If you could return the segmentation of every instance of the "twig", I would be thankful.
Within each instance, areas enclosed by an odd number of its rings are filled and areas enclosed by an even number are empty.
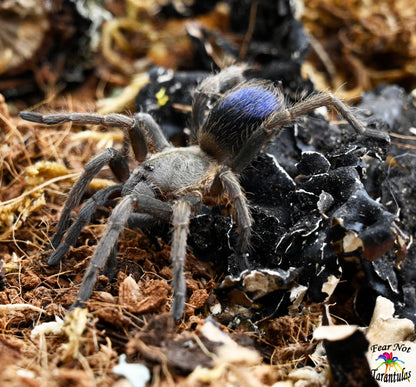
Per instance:
[[[4,202],[0,202],[0,206],[8,205],[21,200],[25,197],[30,195],[42,189],[47,186],[55,183],[59,181],[73,178],[78,176],[82,173],[80,172],[75,172],[77,173],[68,174],[63,176],[59,176],[49,180],[39,185],[15,198],[9,200]]]
[[[30,304],[7,304],[5,305],[0,305],[0,314],[6,314],[11,312],[25,310],[27,309],[35,311],[41,313],[45,313],[47,312],[43,309]]]

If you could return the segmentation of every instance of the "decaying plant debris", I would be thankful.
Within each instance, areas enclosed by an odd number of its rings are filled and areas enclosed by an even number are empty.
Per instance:
[[[9,49],[0,57],[0,101],[0,327],[0,358],[2,362],[0,386],[123,386],[130,372],[152,385],[216,386],[221,385],[270,386],[285,381],[290,386],[365,385],[369,372],[364,355],[368,341],[372,344],[379,333],[371,318],[381,299],[408,334],[396,340],[411,339],[416,318],[416,255],[412,239],[416,231],[416,132],[416,112],[412,45],[407,53],[398,53],[399,42],[414,42],[414,19],[409,8],[387,0],[367,4],[365,9],[351,1],[343,12],[337,2],[309,1],[302,20],[318,42],[311,43],[335,88],[339,80],[356,93],[365,92],[356,113],[368,126],[390,132],[391,144],[364,141],[346,124],[322,109],[287,126],[241,176],[255,222],[249,261],[253,270],[243,274],[231,248],[235,234],[230,207],[203,208],[192,222],[186,265],[188,300],[184,319],[176,326],[169,313],[172,300],[169,226],[150,231],[125,230],[120,241],[116,278],[100,276],[87,308],[65,312],[75,299],[79,285],[114,202],[100,208],[59,267],[47,266],[48,245],[67,193],[87,161],[108,146],[123,148],[122,130],[66,125],[51,127],[26,122],[17,117],[18,111],[32,107],[41,111],[111,111],[146,110],[156,117],[174,144],[183,145],[189,140],[187,129],[193,87],[210,72],[238,60],[248,63],[246,77],[280,80],[289,103],[312,92],[315,86],[305,74],[313,67],[314,77],[322,69],[308,53],[311,45],[291,1],[280,0],[273,6],[266,1],[136,2],[108,1],[98,20],[77,8],[71,0],[55,1],[51,9],[38,9],[35,3],[9,0],[0,6],[0,18],[12,15],[19,28],[30,28],[34,13],[42,16],[36,30],[44,48],[32,47],[23,64]],[[341,21],[346,26],[340,40],[349,42],[341,49],[318,35],[327,26],[336,29]],[[89,186],[86,197],[115,181],[107,168]],[[394,30],[374,27],[386,21],[379,9],[386,9],[392,16]],[[66,32],[49,24],[58,17],[74,27]],[[353,77],[338,66],[346,61],[355,64]],[[362,49],[364,41],[382,50],[373,56],[369,49]],[[398,58],[383,69],[379,57]],[[49,38],[59,36],[61,44],[53,51]],[[342,348],[356,355],[346,363]],[[361,377],[352,382],[345,376],[353,371]],[[401,86],[376,85],[383,81],[398,82]],[[371,323],[368,336],[360,331]],[[342,328],[334,334],[332,323]],[[335,63],[324,62],[329,56]]]
[[[389,0],[383,1],[351,1],[313,0],[305,2],[306,9],[302,17],[306,29],[313,36],[312,45],[314,53],[312,60],[325,78],[323,83],[332,87],[344,89],[345,96],[355,98],[365,91],[380,83],[394,83],[413,89],[416,85],[415,80],[416,70],[414,64],[416,52],[415,37],[416,10],[405,2]]]

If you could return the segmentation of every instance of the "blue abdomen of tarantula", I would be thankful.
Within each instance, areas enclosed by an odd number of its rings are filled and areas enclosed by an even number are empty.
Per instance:
[[[201,131],[199,140],[201,148],[219,161],[236,154],[254,131],[274,112],[278,110],[282,107],[282,100],[278,94],[269,89],[259,86],[245,86],[237,89],[220,98],[212,108],[207,118]]]

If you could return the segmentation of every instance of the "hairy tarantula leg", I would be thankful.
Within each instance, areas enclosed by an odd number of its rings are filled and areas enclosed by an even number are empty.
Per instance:
[[[70,308],[83,307],[85,303],[91,296],[97,276],[106,266],[111,254],[115,254],[115,247],[119,237],[129,218],[135,208],[139,210],[150,214],[163,220],[171,219],[172,213],[172,209],[170,205],[155,198],[147,195],[154,194],[145,183],[139,183],[135,188],[131,194],[124,196],[120,202],[114,209],[112,214],[109,219],[109,223],[92,257],[89,265],[81,284],[77,299]],[[110,262],[108,266],[111,269],[114,264]]]
[[[250,164],[260,151],[265,143],[272,137],[270,131],[265,128],[262,124],[258,129],[251,134],[248,140],[242,147],[235,157],[229,162],[231,168],[236,174],[240,173]]]
[[[143,161],[148,153],[146,134],[147,132],[157,152],[162,150],[170,145],[159,126],[149,114],[145,113],[136,113],[133,118],[123,115],[114,113],[103,115],[92,113],[72,113],[42,114],[35,112],[27,111],[23,111],[18,114],[22,118],[29,121],[51,125],[60,124],[66,122],[72,122],[78,124],[82,124],[101,125],[109,127],[120,127],[127,131],[136,160]]]
[[[333,106],[349,123],[360,135],[371,137],[386,143],[390,143],[390,137],[387,133],[367,128],[358,120],[347,106],[338,99],[329,93],[321,93],[309,97],[288,108],[278,110],[274,113],[261,125],[251,135],[235,157],[228,163],[234,172],[239,173],[247,167],[258,153],[266,142],[281,129],[282,126],[291,122],[296,118],[322,106]]]
[[[123,127],[127,129],[133,126],[134,122],[133,118],[124,115],[113,113],[105,115],[102,115],[94,113],[65,113],[45,114],[29,111],[23,111],[18,114],[22,119],[33,122],[51,125],[59,124],[67,122],[72,122],[78,124],[82,124],[101,125],[109,127]]]
[[[249,269],[250,265],[248,261],[247,256],[251,233],[252,220],[247,200],[242,190],[237,177],[232,171],[227,169],[219,172],[214,178],[213,185],[214,193],[216,194],[220,193],[221,187],[225,191],[234,208],[238,233],[237,254],[243,258],[247,269]]]
[[[105,264],[102,272],[111,282],[116,273],[115,271],[117,263],[117,255],[118,247],[117,242],[116,242],[111,251],[107,260],[106,264]]]
[[[139,228],[143,228],[147,229],[157,224],[157,219],[153,216],[149,214],[137,213],[132,213],[128,219],[127,223],[127,227],[131,229]]]
[[[119,127],[128,132],[130,139],[136,158],[143,160],[147,153],[147,147],[145,137],[141,130],[135,127],[136,121],[132,118],[124,115],[113,113],[106,115],[102,115],[95,113],[65,113],[45,114],[29,111],[23,111],[19,113],[20,117],[28,121],[50,125],[54,125],[69,122],[79,124],[102,125],[108,127]]]
[[[194,92],[194,97],[191,118],[191,138],[193,142],[197,142],[198,132],[203,126],[203,124],[206,119],[206,110],[207,106],[211,105],[223,95],[225,91],[230,89],[245,80],[243,74],[246,69],[246,66],[240,65],[234,65],[224,69],[216,74],[205,78]]]
[[[172,314],[175,321],[179,320],[182,316],[185,308],[186,286],[184,272],[184,268],[186,253],[186,243],[189,225],[191,210],[191,203],[185,200],[180,200],[174,204],[172,221],[173,229],[171,257],[173,268],[173,281],[172,285],[173,289],[173,295]]]
[[[268,119],[264,125],[269,130],[274,131],[283,125],[293,120],[299,116],[303,115],[317,108],[324,106],[333,106],[349,123],[356,131],[358,133],[364,136],[370,137],[390,143],[390,136],[384,132],[365,128],[361,122],[356,118],[349,108],[340,100],[330,93],[320,93],[311,96],[286,109],[283,109],[274,114]]]
[[[171,146],[167,139],[162,130],[151,115],[147,113],[136,113],[134,116],[135,120],[140,128],[146,132],[149,136],[154,147],[156,152],[159,152],[166,148],[171,147]]]
[[[122,185],[118,184],[100,190],[93,195],[82,207],[79,212],[76,219],[70,227],[64,239],[50,256],[48,262],[49,265],[54,265],[60,262],[71,246],[74,246],[82,230],[89,222],[97,207],[105,204],[110,196],[116,193],[121,193]]]
[[[78,205],[86,189],[91,181],[106,164],[108,163],[115,176],[124,182],[129,176],[129,169],[127,164],[119,152],[112,148],[107,148],[88,162],[85,166],[83,172],[69,193],[63,209],[52,240],[52,246],[56,248],[60,243],[65,232],[69,225],[72,210]]]
[[[109,223],[92,257],[81,284],[77,299],[71,306],[70,309],[77,307],[83,307],[92,294],[96,279],[99,273],[105,266],[116,244],[120,234],[126,224],[127,220],[133,209],[134,200],[132,196],[129,195],[124,197],[114,209],[112,215],[110,216]]]

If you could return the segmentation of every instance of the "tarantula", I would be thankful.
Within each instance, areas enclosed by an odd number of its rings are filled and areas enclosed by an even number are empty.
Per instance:
[[[126,157],[113,148],[106,149],[87,163],[82,174],[69,193],[51,243],[54,250],[47,262],[51,265],[57,264],[76,241],[82,229],[90,220],[97,206],[105,205],[110,197],[121,196],[110,217],[106,230],[98,244],[83,279],[77,299],[71,307],[84,306],[92,293],[97,276],[101,270],[114,268],[116,261],[116,247],[119,236],[125,226],[146,228],[158,221],[171,222],[173,227],[171,253],[173,268],[173,296],[172,313],[175,320],[181,319],[185,306],[186,290],[184,271],[187,234],[191,217],[202,203],[218,203],[225,199],[231,203],[238,233],[235,251],[249,269],[247,255],[252,223],[248,204],[239,182],[238,176],[260,151],[264,144],[285,125],[297,117],[320,107],[332,105],[360,134],[388,141],[386,134],[365,128],[342,102],[329,93],[317,93],[291,106],[286,106],[282,92],[270,82],[255,80],[245,82],[242,67],[232,66],[204,80],[195,92],[191,120],[191,131],[195,144],[187,147],[173,147],[167,140],[159,126],[149,114],[137,113],[132,117],[119,114],[104,115],[83,113],[53,114],[44,115],[23,110],[19,116],[26,120],[51,125],[70,121],[80,124],[98,124],[106,126],[123,128],[128,135],[138,167],[131,172],[128,167]],[[89,183],[107,163],[120,183],[97,191],[81,208],[75,221],[70,225],[71,212],[80,202]],[[148,153],[149,144],[155,153]]]

